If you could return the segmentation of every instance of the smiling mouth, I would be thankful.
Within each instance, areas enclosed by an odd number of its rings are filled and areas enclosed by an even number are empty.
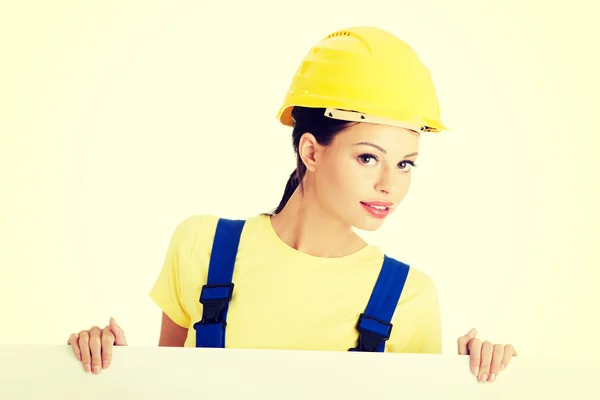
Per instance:
[[[373,205],[366,203],[361,202],[361,204],[365,209],[367,211],[374,217],[380,219],[387,217],[390,212],[390,207],[377,205]]]
[[[383,202],[372,202],[374,203],[361,202],[361,204],[380,210],[388,210],[392,208],[393,208],[393,203]]]
[[[362,203],[370,207],[380,210],[384,211],[389,209],[389,207],[382,206],[378,206],[372,205],[366,203]]]

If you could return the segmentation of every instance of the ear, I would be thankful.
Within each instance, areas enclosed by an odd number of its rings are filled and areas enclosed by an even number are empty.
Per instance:
[[[315,172],[317,168],[317,151],[320,147],[316,139],[312,134],[307,132],[308,133],[304,133],[300,139],[299,146],[299,155],[303,162],[306,167],[307,171]]]

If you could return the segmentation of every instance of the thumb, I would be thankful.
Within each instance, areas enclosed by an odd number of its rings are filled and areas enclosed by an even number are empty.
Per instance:
[[[112,316],[109,324],[109,328],[114,335],[115,337],[115,343],[113,343],[117,346],[125,346],[128,344],[127,343],[123,329],[118,325],[116,321]]]
[[[477,331],[474,327],[472,330],[471,330],[466,334],[458,339],[457,343],[458,347],[458,354],[461,355],[467,355],[469,354],[468,349],[468,345],[471,340],[475,338]]]

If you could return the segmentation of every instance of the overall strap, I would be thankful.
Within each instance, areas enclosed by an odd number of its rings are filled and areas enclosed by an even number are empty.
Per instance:
[[[196,332],[196,347],[225,348],[225,343],[226,320],[229,303],[232,297],[234,286],[232,282],[234,268],[241,235],[245,222],[244,220],[230,220],[221,218],[218,221],[209,264],[207,282],[202,289],[199,301],[203,306],[202,320],[193,325]]]
[[[405,284],[410,268],[408,265],[384,255],[384,259],[382,267],[368,303],[364,312],[360,316],[357,323],[356,328],[359,334],[358,342],[356,347],[348,350],[350,351],[375,352],[383,352],[385,348],[385,343],[390,337],[392,329],[391,321]]]

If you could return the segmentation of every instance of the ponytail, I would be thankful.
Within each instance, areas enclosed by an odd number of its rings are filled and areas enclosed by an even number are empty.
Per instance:
[[[291,174],[286,184],[282,198],[278,206],[273,212],[273,214],[277,214],[281,212],[299,185],[299,181],[298,177],[297,170],[294,170]]]

